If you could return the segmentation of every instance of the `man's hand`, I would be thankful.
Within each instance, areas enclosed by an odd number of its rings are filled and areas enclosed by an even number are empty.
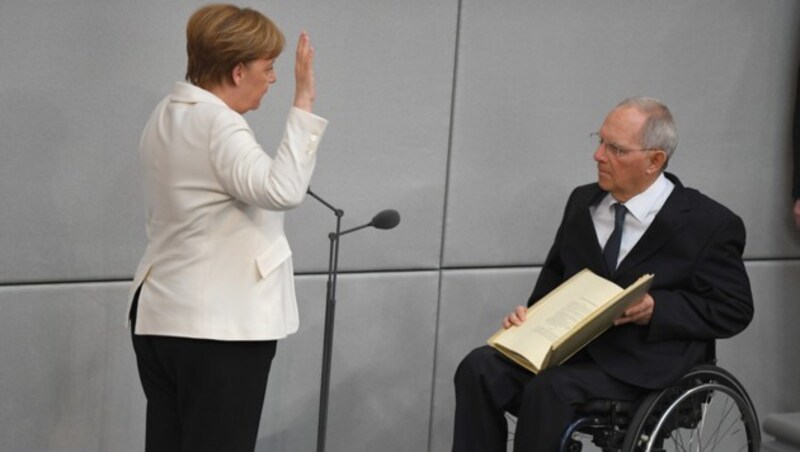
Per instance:
[[[793,209],[793,213],[796,227],[800,230],[800,199],[799,199],[795,201]]]
[[[645,325],[649,324],[652,318],[654,307],[654,299],[647,293],[642,299],[632,304],[624,311],[622,316],[614,321],[614,325],[620,325],[628,323],[634,323],[638,325]]]
[[[523,306],[517,306],[514,311],[504,318],[502,324],[503,324],[503,328],[507,329],[513,326],[518,326],[522,324],[526,319],[527,309]]]
[[[301,109],[311,112],[315,98],[315,85],[313,65],[314,54],[314,50],[311,45],[309,36],[307,32],[303,31],[300,35],[297,46],[295,70],[296,85],[294,101],[294,106]]]

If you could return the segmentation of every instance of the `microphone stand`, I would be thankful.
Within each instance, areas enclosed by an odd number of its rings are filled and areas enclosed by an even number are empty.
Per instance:
[[[341,232],[341,219],[344,214],[343,210],[336,208],[318,196],[308,188],[307,193],[319,201],[325,206],[334,212],[336,219],[336,230],[328,235],[330,242],[327,286],[322,369],[321,374],[320,403],[317,440],[317,452],[324,452],[327,426],[327,419],[330,379],[331,353],[333,336],[338,268],[339,242],[341,236],[368,227],[374,227],[378,229],[390,229],[395,227],[400,221],[399,213],[395,210],[389,209],[380,212],[374,216],[370,222]]]
[[[320,398],[317,439],[317,452],[324,452],[326,435],[331,363],[332,344],[336,299],[336,288],[338,272],[338,261],[341,221],[344,211],[333,206],[318,196],[308,188],[307,193],[335,213],[336,219],[336,230],[328,235],[330,241],[326,293],[326,304],[323,345],[323,355],[321,375]]]

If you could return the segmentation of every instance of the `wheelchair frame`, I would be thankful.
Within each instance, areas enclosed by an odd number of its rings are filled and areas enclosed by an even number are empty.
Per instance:
[[[744,388],[731,373],[713,364],[702,364],[694,367],[674,385],[665,389],[651,392],[635,403],[609,400],[594,401],[578,407],[579,417],[567,430],[562,439],[561,452],[578,452],[582,450],[583,443],[573,437],[578,433],[588,436],[604,452],[625,452],[700,451],[737,452],[717,448],[723,435],[733,435],[744,444],[741,450],[756,452],[760,450],[761,437],[759,424],[753,404]],[[716,424],[717,430],[710,426],[711,436],[707,443],[703,442],[709,405],[719,399],[721,394],[731,400],[722,407],[722,415],[732,419],[723,419],[727,424]],[[738,417],[732,417],[734,409],[738,411]]]

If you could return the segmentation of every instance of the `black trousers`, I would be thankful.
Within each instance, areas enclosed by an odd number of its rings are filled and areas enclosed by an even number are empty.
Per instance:
[[[453,448],[453,452],[505,452],[508,439],[508,429],[505,413],[509,412],[518,418],[514,436],[514,452],[557,452],[564,432],[575,417],[573,406],[595,398],[607,398],[623,400],[636,400],[644,390],[612,378],[600,369],[586,353],[579,353],[562,365],[548,369],[535,375],[507,359],[490,346],[484,346],[472,351],[460,364],[455,375],[456,404]]]
[[[147,399],[145,451],[150,452],[252,452],[255,448],[270,366],[276,350],[276,341],[219,341],[160,336],[138,335],[134,333],[139,294],[138,290],[131,311],[133,345],[136,355],[140,379]]]

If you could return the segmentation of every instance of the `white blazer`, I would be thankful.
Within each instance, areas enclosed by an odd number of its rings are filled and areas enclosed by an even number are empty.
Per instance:
[[[159,103],[148,121],[141,138],[140,149],[146,205],[146,226],[148,245],[136,271],[128,299],[128,313],[136,289],[141,285],[135,333],[142,335],[159,335],[222,340],[269,340],[282,338],[297,331],[299,325],[290,248],[284,233],[283,211],[297,206],[305,196],[315,164],[317,147],[327,126],[327,120],[297,108],[291,108],[283,137],[273,160],[260,146],[244,118],[211,93],[188,83],[178,82],[168,96]]]

